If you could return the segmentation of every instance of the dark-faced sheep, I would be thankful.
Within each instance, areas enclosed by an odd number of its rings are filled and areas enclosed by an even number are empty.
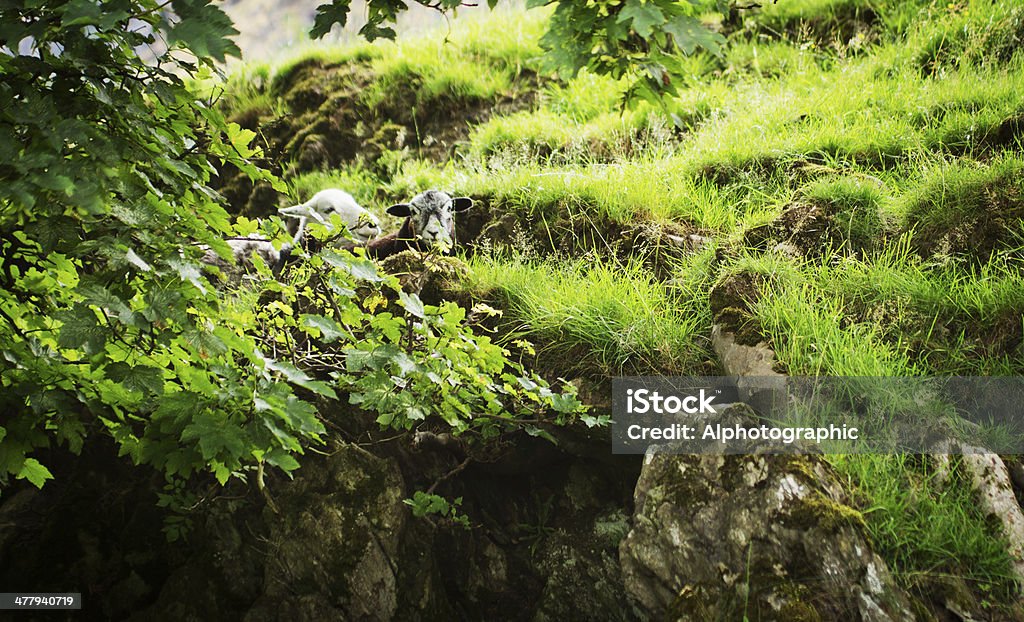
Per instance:
[[[467,197],[453,198],[442,191],[430,190],[415,196],[410,202],[393,205],[386,210],[391,215],[405,218],[399,230],[371,241],[367,245],[367,254],[372,258],[379,260],[409,249],[414,249],[422,251],[439,247],[449,254],[456,243],[455,214],[469,209],[473,204],[473,200]]]

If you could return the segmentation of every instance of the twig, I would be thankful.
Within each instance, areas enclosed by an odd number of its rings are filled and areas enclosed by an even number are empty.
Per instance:
[[[426,494],[432,494],[441,483],[449,479],[465,469],[473,459],[471,457],[467,457],[457,466],[434,482],[427,490]]]
[[[281,514],[276,504],[273,500],[265,485],[264,476],[264,463],[261,459],[258,464],[256,481],[258,490],[264,498],[269,508],[276,514]]]

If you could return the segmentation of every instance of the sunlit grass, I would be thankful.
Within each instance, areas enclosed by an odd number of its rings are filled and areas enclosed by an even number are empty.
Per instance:
[[[986,593],[992,592],[996,602],[1012,599],[1015,589],[1012,569],[1005,541],[991,533],[988,521],[974,499],[969,483],[958,477],[944,483],[938,480],[928,461],[919,456],[857,454],[829,456],[829,460],[846,480],[848,489],[860,503],[872,541],[902,584],[912,587],[923,585],[927,579],[953,576],[965,580],[970,588]]]
[[[509,339],[524,338],[536,342],[543,358],[557,367],[605,375],[651,373],[685,374],[702,370],[709,355],[707,337],[710,327],[710,313],[705,302],[677,300],[638,266],[583,262],[563,262],[556,264],[526,261],[512,257],[477,257],[472,260],[470,281],[473,292],[496,296],[505,310]]]

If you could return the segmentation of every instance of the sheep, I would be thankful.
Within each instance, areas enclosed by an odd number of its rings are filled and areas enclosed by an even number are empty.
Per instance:
[[[351,195],[339,189],[326,189],[316,193],[311,199],[300,205],[279,209],[279,214],[286,219],[289,232],[293,235],[295,246],[300,246],[303,241],[306,227],[311,220],[328,225],[331,214],[336,213],[345,224],[356,245],[363,246],[380,234],[379,220],[371,213],[359,205]]]
[[[393,205],[386,210],[388,214],[405,218],[399,230],[371,241],[367,243],[367,255],[374,259],[381,260],[408,249],[424,250],[436,247],[442,247],[448,255],[456,242],[454,215],[472,208],[473,200],[467,197],[454,198],[443,192],[436,190],[429,190],[414,197],[410,202]]]
[[[232,250],[233,262],[229,264],[212,249],[204,246],[205,252],[201,259],[202,263],[222,269],[230,270],[243,265],[251,259],[253,253],[258,254],[270,268],[275,276],[279,274],[291,256],[293,245],[286,243],[279,250],[275,248],[272,241],[261,238],[251,237],[243,237],[239,238],[229,238],[224,240]]]
[[[201,262],[224,269],[246,264],[254,251],[272,268],[274,274],[278,275],[292,255],[293,249],[302,247],[305,239],[305,231],[309,221],[313,220],[329,226],[330,215],[337,212],[353,239],[341,244],[343,248],[353,249],[357,246],[363,246],[380,233],[379,221],[374,215],[359,205],[351,195],[339,189],[326,189],[317,193],[304,204],[280,209],[279,213],[285,218],[287,231],[293,236],[292,242],[283,246],[280,250],[274,248],[272,242],[261,237],[230,238],[225,240],[232,250],[234,265],[230,265],[216,254],[212,249],[207,248]]]

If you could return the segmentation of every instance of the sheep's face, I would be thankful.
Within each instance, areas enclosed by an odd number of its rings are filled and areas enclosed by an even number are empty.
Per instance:
[[[431,190],[418,195],[407,204],[399,204],[389,207],[387,212],[392,215],[407,218],[413,237],[429,247],[436,246],[444,246],[451,247],[454,243],[455,226],[454,221],[455,213],[465,211],[473,205],[472,199],[465,197],[454,198],[443,192]]]

